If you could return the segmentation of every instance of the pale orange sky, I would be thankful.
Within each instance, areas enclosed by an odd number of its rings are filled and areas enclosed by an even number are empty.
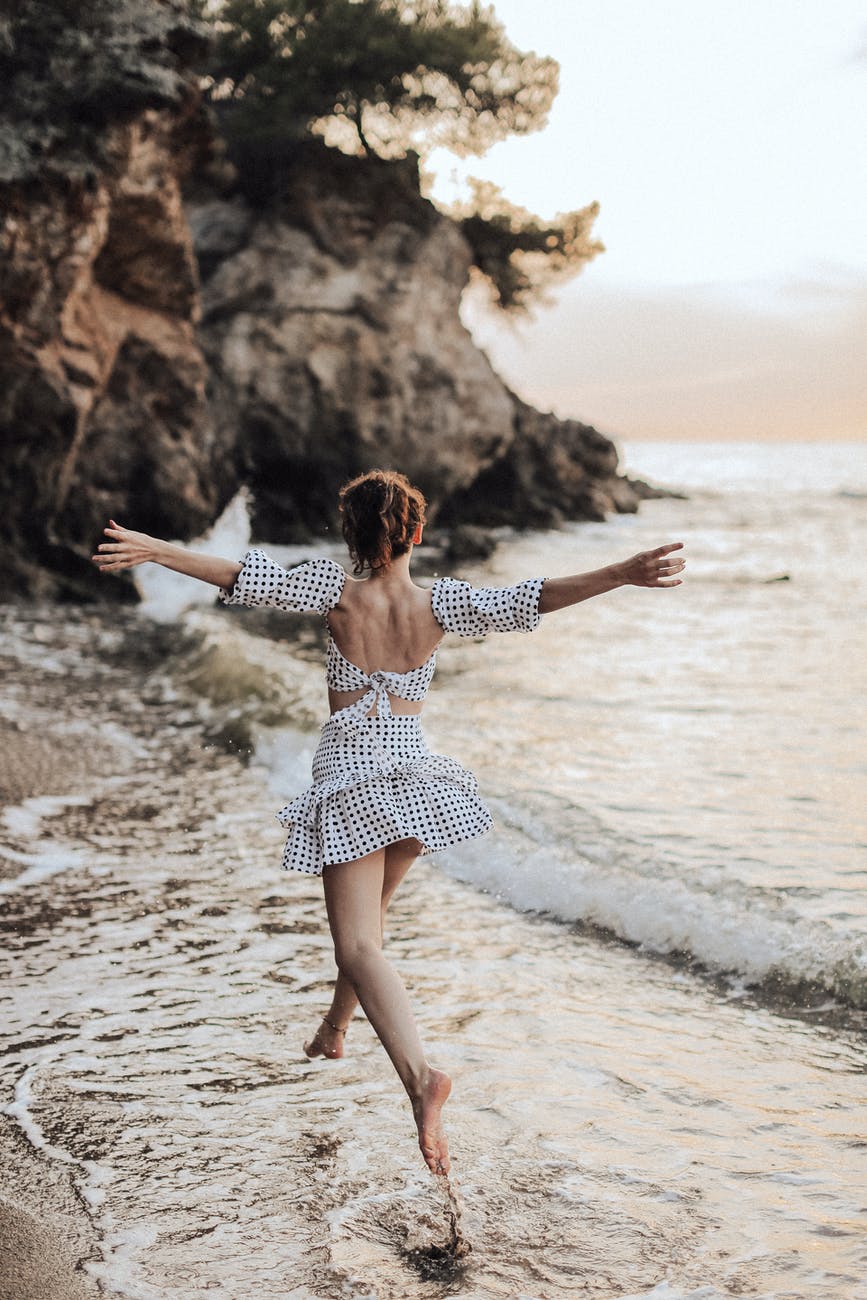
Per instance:
[[[494,181],[515,202],[545,217],[598,200],[602,208],[594,232],[608,249],[528,320],[506,321],[487,312],[478,295],[468,294],[464,317],[506,381],[534,405],[589,422],[617,438],[867,439],[867,31],[864,7],[853,0],[732,0],[724,6],[680,0],[649,6],[645,0],[612,0],[603,7],[574,0],[497,0],[495,8],[516,46],[554,55],[561,64],[561,92],[544,131],[497,145],[484,157],[459,161],[439,150],[428,160],[437,177],[434,194],[446,201],[459,195],[466,175]]]
[[[781,288],[780,297],[794,299],[775,311],[769,306],[746,306],[738,294],[698,285],[636,289],[595,283],[592,268],[559,292],[556,305],[538,311],[534,321],[507,322],[486,308],[480,295],[468,294],[464,307],[465,320],[503,378],[526,400],[539,407],[593,424],[615,438],[852,440],[867,437],[867,283],[843,286],[820,307],[806,286]]]

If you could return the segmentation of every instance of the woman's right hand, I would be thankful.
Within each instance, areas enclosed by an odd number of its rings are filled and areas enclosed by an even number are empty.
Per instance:
[[[125,528],[112,519],[104,530],[104,535],[112,540],[101,543],[92,559],[101,571],[115,573],[149,561],[159,564],[166,568],[214,585],[227,590],[231,589],[242,568],[242,564],[211,555],[189,551],[185,547]]]
[[[149,535],[124,528],[115,521],[110,519],[109,526],[103,529],[105,536],[113,539],[99,544],[97,553],[91,558],[102,572],[117,572],[145,562],[157,560],[159,541]]]

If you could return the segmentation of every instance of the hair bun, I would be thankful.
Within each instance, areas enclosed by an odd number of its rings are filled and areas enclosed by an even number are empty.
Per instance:
[[[394,559],[408,551],[418,528],[425,520],[426,501],[420,490],[412,485],[404,475],[396,471],[376,469],[357,477],[341,488],[339,498],[343,534],[349,548],[356,575],[367,569],[374,571],[387,567]]]

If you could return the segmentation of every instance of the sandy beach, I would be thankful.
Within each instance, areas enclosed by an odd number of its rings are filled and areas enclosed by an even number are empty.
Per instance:
[[[307,1062],[299,1048],[327,1004],[333,961],[318,880],[279,872],[282,832],[272,813],[306,778],[315,732],[308,701],[321,684],[316,630],[306,623],[277,633],[211,608],[160,626],[136,611],[5,606],[0,630],[3,678],[3,839],[0,1076],[4,1298],[112,1295],[138,1300],[354,1298],[384,1300],[575,1300],[864,1300],[863,1115],[865,1060],[859,983],[850,981],[848,1005],[829,997],[838,940],[821,912],[855,907],[850,875],[808,890],[826,826],[811,804],[812,841],[793,816],[789,841],[768,821],[766,857],[732,858],[742,872],[722,876],[716,842],[767,813],[713,798],[726,718],[736,745],[772,754],[773,735],[750,736],[726,696],[718,700],[712,754],[697,752],[674,803],[647,778],[659,731],[699,746],[705,731],[675,692],[652,710],[616,694],[632,655],[635,676],[656,652],[661,664],[702,651],[720,592],[713,573],[696,587],[680,646],[667,623],[630,625],[613,605],[585,623],[580,652],[603,666],[608,645],[619,645],[607,688],[560,698],[558,682],[584,680],[549,633],[445,650],[428,726],[433,740],[467,758],[492,796],[499,828],[472,854],[417,863],[394,902],[388,947],[409,988],[431,1059],[455,1078],[446,1118],[470,1255],[450,1257],[448,1208],[420,1160],[408,1107],[379,1043],[361,1017],[352,1026],[342,1062]],[[801,571],[795,583],[748,587],[760,632],[787,609],[794,621],[816,601]],[[569,535],[517,542],[499,563],[528,573]],[[284,723],[259,730],[253,759],[225,748],[257,718],[278,713]],[[806,974],[799,984],[749,983],[784,957]],[[849,784],[828,780],[828,826],[846,810]],[[761,883],[793,881],[801,912]],[[634,772],[631,803],[618,800],[620,771]],[[707,672],[702,707],[729,681]],[[494,717],[484,691],[500,688],[507,703]],[[676,951],[676,936],[687,935],[694,955]],[[779,786],[796,795],[782,762]]]
[[[221,907],[210,885],[243,866],[248,856],[233,827],[220,829],[220,808],[227,794],[251,810],[247,820],[261,822],[261,786],[235,756],[209,744],[199,718],[148,675],[178,641],[163,628],[140,626],[133,614],[82,614],[62,628],[55,610],[22,607],[3,622],[20,654],[3,655],[5,717],[0,725],[0,788],[3,794],[5,896],[0,896],[4,945],[20,975],[33,948],[44,956],[31,989],[47,1005],[31,1011],[41,1023],[37,1032],[4,1034],[0,1136],[0,1238],[3,1300],[75,1300],[100,1294],[149,1294],[124,1285],[122,1250],[104,1267],[115,1243],[100,1222],[101,1193],[91,1182],[94,1165],[120,1134],[118,1097],[84,1085],[87,1101],[49,1083],[56,1045],[110,1013],[94,1005],[121,965],[151,944],[139,930],[161,912],[187,980],[189,955],[210,958],[234,946],[236,927],[251,924],[286,961],[287,936],[308,935],[314,961],[303,1021],[296,1021],[295,1042],[285,1042],[281,1020],[269,1026],[278,1058],[292,1058],[284,1077],[276,1059],[262,1078],[262,1061],[245,1060],[228,1015],[224,1046],[227,1060],[241,1053],[227,1074],[194,1048],[196,1086],[226,1096],[303,1080],[310,1067],[298,1048],[302,1032],[311,1028],[325,996],[330,963],[318,880],[295,880],[290,899],[273,867],[258,872],[239,915],[237,894]],[[333,1155],[333,1141],[316,1133],[316,1105],[307,1128],[282,1146],[281,1159],[325,1176]],[[205,984],[187,997],[170,978],[157,997],[169,1021],[178,1022],[174,1008],[198,1004],[203,1016],[214,1016],[209,1000],[226,1000],[218,967],[204,961]],[[163,1025],[132,1030],[153,1038],[140,1046],[143,1060],[156,1061],[146,1088],[160,1118],[162,1086],[175,1071],[164,1057]],[[113,950],[101,944],[87,952],[88,972],[73,991],[63,977],[82,955],[90,923],[107,910],[116,926]],[[451,1236],[447,1208],[421,1170],[419,1181],[427,1181],[429,1243],[447,1245]],[[167,1258],[159,1294],[185,1295],[183,1267],[175,1273]],[[389,1091],[396,1111],[401,1100],[381,1065],[374,1091]],[[125,1036],[109,1030],[91,1035],[93,1053]],[[408,1109],[402,1124],[406,1158],[412,1159],[414,1139]],[[31,1080],[45,1066],[47,1094],[31,1091]],[[367,1056],[378,1053],[367,1026],[359,1026]],[[118,879],[117,862],[128,862],[130,879]],[[360,1080],[336,1110],[353,1103]],[[145,981],[158,974],[146,958]],[[238,1172],[243,1166],[244,1138],[238,1146]],[[275,982],[295,983],[274,969]],[[146,881],[132,879],[145,867]],[[139,1174],[148,1182],[148,1161]]]
[[[5,1300],[83,1300],[100,1294],[95,1280],[83,1271],[83,1261],[98,1255],[98,1235],[64,1167],[42,1159],[28,1141],[16,1120],[6,1113],[0,1113],[0,1296]],[[33,799],[61,798],[71,789],[95,788],[98,771],[99,728],[93,725],[87,745],[70,740],[52,718],[63,702],[60,690],[47,703],[41,732],[0,717],[0,812]],[[4,656],[0,662],[6,703],[12,696],[27,704],[28,711],[38,706],[44,679],[39,672],[22,672],[20,661]],[[16,945],[24,936],[7,898],[0,900],[4,946]],[[22,874],[22,863],[5,856],[0,849],[0,880],[10,880]]]

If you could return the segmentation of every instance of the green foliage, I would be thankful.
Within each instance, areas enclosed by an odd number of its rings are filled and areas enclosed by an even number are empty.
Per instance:
[[[200,16],[213,22],[215,39],[207,70],[208,94],[245,190],[255,200],[267,202],[311,131],[348,153],[366,152],[386,159],[444,146],[459,154],[481,153],[507,135],[527,133],[543,126],[557,90],[558,66],[553,59],[522,53],[511,44],[491,5],[452,3],[448,0],[193,0]],[[505,309],[520,310],[555,277],[575,272],[603,248],[589,237],[596,205],[545,222],[509,204],[494,187],[476,184],[471,203],[453,211],[472,249],[476,266],[492,283],[495,301]]]
[[[317,128],[345,148],[392,156],[423,144],[443,144],[461,153],[481,152],[506,135],[540,128],[557,90],[558,67],[554,60],[520,52],[509,42],[491,7],[475,2],[468,7],[441,0],[196,0],[200,15],[213,21],[217,37],[209,68],[209,95],[235,153],[268,140],[275,145]]]
[[[554,281],[578,273],[589,260],[604,251],[604,245],[591,237],[591,229],[599,210],[597,202],[575,211],[558,215],[554,221],[546,223],[528,211],[510,203],[493,183],[471,180],[472,198],[467,202],[453,207],[449,213],[458,223],[473,252],[474,264],[489,281],[495,303],[505,310],[522,311]]]

